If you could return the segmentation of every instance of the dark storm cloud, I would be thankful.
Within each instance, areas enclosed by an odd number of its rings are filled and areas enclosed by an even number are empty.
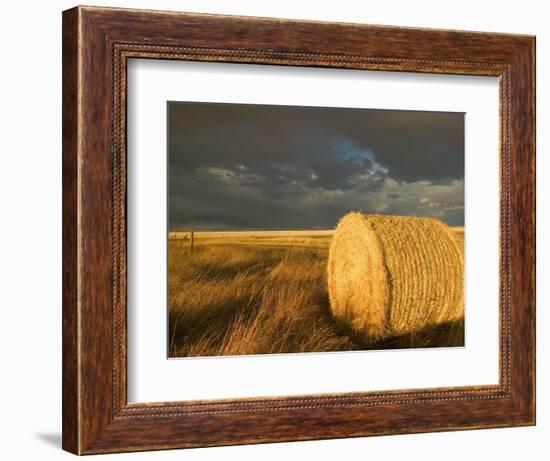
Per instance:
[[[367,212],[386,212],[435,216],[454,224],[463,224],[464,130],[463,114],[410,111],[386,111],[380,110],[169,102],[168,107],[169,203],[169,228],[332,228],[340,216],[351,209],[361,209]],[[439,201],[431,198],[439,194]]]

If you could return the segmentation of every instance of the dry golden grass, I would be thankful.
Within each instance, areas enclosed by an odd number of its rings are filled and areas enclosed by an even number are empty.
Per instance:
[[[224,231],[194,232],[195,239],[208,246],[217,245],[225,245],[229,243],[235,245],[267,246],[280,248],[300,246],[310,248],[328,248],[334,230],[310,230],[304,231],[300,230],[298,231],[244,231],[232,232]],[[180,240],[189,241],[190,236],[190,232],[170,232],[170,240]]]
[[[326,263],[330,234],[311,232],[290,238],[286,236],[256,236],[249,233],[195,234],[194,252],[190,251],[188,240],[169,239],[169,292],[170,356],[185,356],[231,355],[350,350],[357,348],[332,319],[326,295]]]
[[[332,315],[328,297],[326,268],[333,231],[270,231],[266,232],[196,232],[193,253],[185,233],[170,233],[169,245],[169,355],[174,357],[340,351],[359,350],[369,348],[388,348],[462,345],[463,327],[461,323],[433,325],[412,334],[398,335],[374,344]]]
[[[382,340],[420,331],[432,325],[439,325],[460,320],[464,317],[463,282],[463,251],[457,238],[445,224],[435,219],[394,216],[366,215],[354,212],[343,217],[337,227],[331,244],[328,266],[328,286],[331,306],[334,316],[373,343]]]

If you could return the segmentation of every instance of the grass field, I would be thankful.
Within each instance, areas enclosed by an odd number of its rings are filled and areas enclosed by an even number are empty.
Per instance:
[[[332,231],[267,231],[263,232],[195,232],[192,252],[188,233],[169,233],[169,355],[173,357],[340,351],[371,349],[463,345],[463,322],[434,326],[414,334],[394,338],[375,344],[368,344],[333,318],[329,304],[326,283],[326,266]],[[463,244],[464,228],[454,228],[457,240]]]

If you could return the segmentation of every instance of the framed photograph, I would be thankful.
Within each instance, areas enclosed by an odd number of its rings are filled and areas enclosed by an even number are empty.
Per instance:
[[[85,454],[532,425],[535,421],[535,41],[532,36],[88,7],[76,7],[63,13],[63,449],[76,454]]]

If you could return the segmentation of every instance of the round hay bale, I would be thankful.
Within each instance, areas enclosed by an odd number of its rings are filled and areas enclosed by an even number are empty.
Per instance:
[[[367,215],[353,211],[342,218],[336,228],[330,247],[328,263],[328,287],[331,309],[335,317],[372,342],[418,331],[430,326],[464,318],[463,254],[449,227],[436,219],[395,216]]]

